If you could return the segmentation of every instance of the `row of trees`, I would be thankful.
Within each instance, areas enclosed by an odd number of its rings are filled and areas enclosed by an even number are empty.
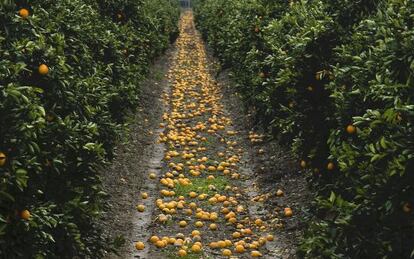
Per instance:
[[[102,190],[97,168],[112,158],[113,145],[124,128],[125,115],[136,106],[140,90],[139,86],[148,71],[148,67],[152,59],[163,52],[178,34],[177,23],[179,15],[178,2],[170,0],[18,0],[2,2],[0,6],[0,213],[0,258],[71,258],[75,256],[97,258],[112,247],[96,223],[103,209],[105,194]]]
[[[230,68],[237,88],[247,106],[255,111],[257,120],[282,143],[289,146],[298,157],[298,162],[307,173],[316,195],[309,227],[301,244],[299,254],[312,258],[407,258],[414,256],[413,215],[414,193],[414,102],[414,2],[405,0],[332,1],[324,0],[273,1],[269,0],[198,0],[195,9],[197,26],[213,51],[219,58],[225,68]]]

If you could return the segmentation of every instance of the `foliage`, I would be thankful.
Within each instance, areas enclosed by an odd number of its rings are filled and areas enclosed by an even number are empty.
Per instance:
[[[95,223],[103,208],[104,197],[97,168],[111,158],[113,145],[123,128],[125,115],[135,107],[139,93],[139,83],[144,77],[151,60],[168,46],[169,40],[173,40],[177,32],[178,8],[174,2],[168,0],[148,1],[66,0],[58,1],[42,0],[7,2],[0,6],[0,112],[0,150],[6,157],[5,165],[0,166],[0,257],[15,258],[64,258],[98,256],[110,247],[101,234],[101,230]],[[46,64],[50,71],[43,76],[38,70],[40,64]],[[31,14],[25,19],[18,14],[23,7]],[[118,16],[118,10],[128,10],[128,19]],[[32,216],[26,221],[22,215],[23,210],[28,210]]]
[[[356,258],[373,257],[408,258],[414,249],[413,226],[413,176],[409,174],[413,169],[413,83],[413,1],[380,0],[360,1],[304,1],[230,0],[225,2],[216,0],[198,0],[196,6],[196,19],[199,30],[223,64],[231,69],[238,90],[249,109],[255,112],[257,120],[284,144],[289,145],[305,166],[310,182],[316,193],[313,221],[302,242],[300,254],[307,257]]]

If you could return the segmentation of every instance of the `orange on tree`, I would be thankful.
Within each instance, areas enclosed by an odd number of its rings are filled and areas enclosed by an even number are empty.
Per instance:
[[[49,69],[47,65],[45,64],[41,64],[40,66],[39,64],[38,71],[40,75],[47,75],[49,73]]]
[[[31,215],[30,211],[26,209],[26,210],[21,211],[20,216],[21,218],[25,220],[29,220],[31,216]]]
[[[24,19],[26,19],[30,14],[28,10],[24,8],[23,8],[19,10],[19,15]]]
[[[348,125],[346,129],[347,133],[350,134],[355,134],[357,130],[355,126],[353,125]]]
[[[0,166],[4,166],[6,163],[7,159],[6,155],[2,152],[0,152]]]
[[[408,202],[407,202],[405,203],[404,203],[403,207],[403,211],[406,213],[411,213],[413,209],[412,205]]]
[[[331,171],[335,169],[335,164],[333,162],[329,162],[327,166],[327,170]]]
[[[307,164],[305,160],[301,160],[300,162],[300,166],[304,169],[306,168]]]

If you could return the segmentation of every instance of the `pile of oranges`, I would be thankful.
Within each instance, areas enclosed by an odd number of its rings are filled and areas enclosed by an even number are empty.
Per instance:
[[[160,134],[159,141],[167,146],[163,161],[167,168],[165,173],[159,178],[160,196],[155,202],[156,208],[160,213],[155,221],[155,231],[160,233],[149,238],[148,243],[159,249],[174,247],[177,256],[182,257],[191,254],[205,253],[227,257],[249,253],[251,257],[260,257],[266,252],[265,243],[274,241],[274,235],[266,234],[270,225],[260,218],[250,218],[247,205],[237,184],[243,177],[238,171],[243,151],[234,138],[238,132],[232,129],[232,121],[225,113],[221,100],[222,96],[216,82],[210,75],[206,51],[199,35],[195,33],[192,14],[186,11],[181,20],[180,27],[180,36],[176,44],[177,52],[173,60],[173,64],[168,74],[168,78],[171,84],[171,93],[162,97],[169,111],[163,114],[163,122],[159,125],[166,130]],[[141,241],[134,244],[137,250],[145,249],[145,244]],[[251,140],[257,142],[261,141],[262,136],[251,134]],[[285,208],[285,216],[291,216],[293,211],[289,208]],[[145,205],[138,205],[137,209],[141,212],[145,210]],[[169,234],[161,234],[165,228],[167,222]],[[192,189],[193,185],[199,186],[201,181],[207,185]],[[225,182],[224,186],[219,187],[218,181]],[[156,175],[150,175],[150,179],[156,179]],[[142,198],[147,198],[148,194],[141,194]],[[177,234],[171,234],[171,228],[175,230]],[[283,192],[279,190],[277,195],[282,196]]]

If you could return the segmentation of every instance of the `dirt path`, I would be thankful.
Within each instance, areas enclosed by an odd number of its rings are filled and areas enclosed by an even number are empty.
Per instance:
[[[150,105],[144,107],[144,113],[151,114],[147,127],[151,129],[162,119],[156,130],[144,138],[138,136],[145,128],[137,128],[131,136],[130,150],[126,150],[112,169],[117,171],[107,184],[112,199],[114,218],[109,222],[116,233],[126,235],[126,245],[121,252],[120,258],[214,258],[250,258],[254,257],[271,258],[294,258],[295,241],[300,234],[300,222],[293,220],[296,216],[296,210],[302,211],[301,204],[304,194],[292,194],[292,199],[286,198],[282,185],[302,191],[304,184],[302,177],[294,176],[284,168],[296,168],[290,163],[291,159],[279,147],[264,142],[267,137],[253,132],[245,132],[246,122],[242,118],[240,103],[232,97],[233,93],[223,88],[213,76],[212,66],[213,62],[209,59],[200,35],[195,30],[192,13],[188,11],[183,14],[180,24],[180,36],[173,51],[165,58],[161,71],[166,72],[166,80],[160,79],[151,82],[156,83]],[[279,149],[279,155],[271,157],[266,154],[274,151],[271,147]],[[288,203],[295,202],[293,217]],[[146,139],[147,145],[141,145],[137,139]],[[293,227],[286,231],[285,225]],[[132,168],[121,168],[126,164]],[[278,172],[274,178],[272,170]],[[155,97],[162,96],[162,102]],[[114,191],[120,185],[127,185]]]
[[[166,75],[170,66],[170,62],[175,52],[175,48],[171,47],[164,56],[159,58],[152,66],[148,78],[141,87],[140,104],[135,115],[130,118],[130,126],[124,140],[118,146],[115,153],[115,158],[110,166],[102,170],[102,178],[105,192],[108,193],[109,199],[107,211],[102,222],[106,230],[106,236],[111,240],[115,240],[121,248],[118,256],[112,253],[106,256],[107,259],[118,258],[131,258],[135,251],[133,244],[136,239],[140,237],[139,233],[146,233],[144,228],[146,221],[139,221],[144,215],[137,213],[136,206],[140,196],[140,192],[146,189],[149,183],[146,177],[150,171],[159,172],[161,167],[161,160],[163,153],[164,145],[157,144],[160,131],[159,125],[162,121],[162,117],[165,107],[162,100],[162,94],[168,94],[169,84]],[[151,214],[147,214],[147,219],[151,218]],[[153,192],[150,197],[155,197]]]

